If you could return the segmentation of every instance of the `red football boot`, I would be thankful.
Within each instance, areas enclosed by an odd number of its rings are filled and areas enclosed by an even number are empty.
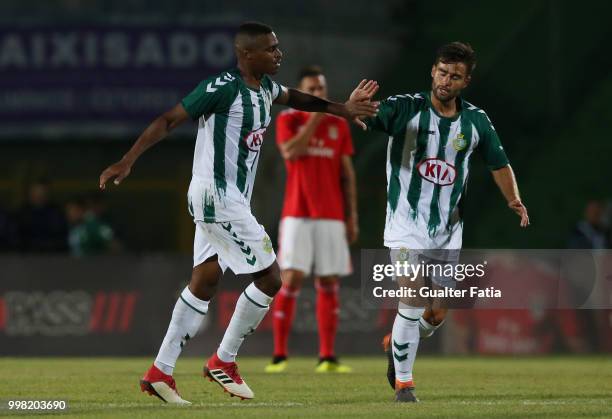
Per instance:
[[[153,364],[140,381],[141,391],[157,397],[166,403],[181,404],[191,404],[190,402],[181,398],[176,388],[176,383],[172,376],[165,374],[154,365]]]
[[[227,392],[242,399],[250,399],[254,398],[254,394],[238,373],[238,368],[236,362],[225,362],[219,359],[216,352],[208,359],[203,371],[204,375],[211,381],[215,381]]]

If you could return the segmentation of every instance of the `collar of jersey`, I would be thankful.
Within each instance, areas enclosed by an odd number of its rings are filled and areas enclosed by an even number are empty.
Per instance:
[[[465,106],[461,97],[459,97],[459,103],[458,101],[459,110],[455,116],[451,117],[447,117],[439,114],[431,102],[431,91],[427,91],[427,92],[420,93],[425,97],[428,104],[430,108],[434,113],[437,116],[442,119],[448,120],[452,122],[456,121],[461,115],[463,111]]]
[[[261,82],[260,84],[260,88],[256,89],[246,84],[243,79],[239,69],[236,67],[235,67],[227,72],[235,76],[240,82],[243,85],[248,89],[257,93],[261,92]],[[263,82],[263,77],[262,80]]]

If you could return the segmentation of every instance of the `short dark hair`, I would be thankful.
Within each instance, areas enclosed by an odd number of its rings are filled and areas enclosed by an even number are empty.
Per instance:
[[[316,65],[309,65],[304,67],[303,67],[298,74],[298,80],[296,81],[300,82],[306,77],[317,77],[321,75],[323,75],[323,70],[320,66]]]
[[[250,37],[254,37],[260,35],[264,35],[272,33],[273,29],[269,26],[259,22],[253,21],[249,21],[241,24],[238,29],[237,35],[245,35]]]
[[[471,74],[476,67],[476,55],[474,50],[470,44],[457,41],[442,45],[437,51],[434,64],[441,62],[446,64],[451,63],[465,63],[467,70],[467,74]]]

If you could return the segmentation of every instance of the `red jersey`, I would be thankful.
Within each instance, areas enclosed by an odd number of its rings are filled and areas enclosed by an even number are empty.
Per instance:
[[[346,120],[332,115],[325,115],[320,122],[310,140],[306,154],[293,160],[285,160],[287,174],[284,203],[282,217],[291,216],[295,217],[345,220],[345,205],[343,192],[341,184],[341,156],[353,154],[353,146],[349,126]],[[310,113],[289,109],[280,113],[276,121],[276,137],[278,146],[295,136],[310,117]]]

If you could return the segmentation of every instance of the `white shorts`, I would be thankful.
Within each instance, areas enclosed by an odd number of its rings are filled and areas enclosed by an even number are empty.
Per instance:
[[[228,222],[206,223],[202,221],[195,221],[196,227],[194,242],[194,267],[200,264],[212,256],[218,255],[218,263],[224,272],[228,267],[236,274],[246,274],[258,272],[267,268],[277,259],[270,239],[265,230],[251,214],[248,218]]]
[[[390,258],[392,263],[401,262],[405,261],[414,266],[421,264],[442,265],[456,265],[458,262],[459,254],[459,250],[409,250],[405,248],[390,249]],[[441,271],[436,269],[435,274],[429,276],[429,279],[435,284],[443,288],[456,288],[457,282],[452,275],[444,275],[443,268],[441,274],[437,273]]]
[[[312,272],[317,276],[343,276],[352,273],[352,267],[344,222],[337,220],[317,219],[290,217],[284,217],[281,221],[279,231],[279,264],[282,270],[293,269],[301,271],[308,275]]]

